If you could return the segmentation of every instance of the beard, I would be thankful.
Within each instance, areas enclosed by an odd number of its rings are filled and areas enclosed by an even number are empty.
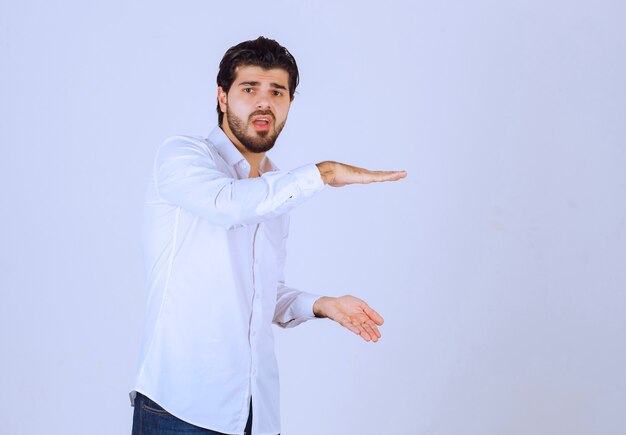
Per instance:
[[[227,105],[227,122],[233,134],[245,148],[248,151],[254,153],[263,153],[269,151],[274,145],[278,136],[284,127],[286,119],[279,125],[276,125],[275,118],[271,111],[258,110],[250,114],[247,123],[230,111],[230,109]],[[247,127],[253,117],[259,115],[267,115],[271,116],[273,129],[266,131],[259,131],[252,135],[247,134]]]

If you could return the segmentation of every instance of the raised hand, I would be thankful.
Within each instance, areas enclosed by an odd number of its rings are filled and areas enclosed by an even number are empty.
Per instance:
[[[367,342],[372,341],[377,342],[381,335],[377,327],[382,325],[384,321],[381,315],[369,307],[367,303],[360,299],[350,295],[346,295],[339,297],[321,297],[314,303],[313,310],[314,314],[318,317],[327,317],[335,321],[360,336]]]
[[[373,171],[337,162],[330,161],[326,161],[317,164],[324,183],[334,187],[341,187],[350,184],[366,184],[374,182],[396,181],[406,177],[407,171]]]

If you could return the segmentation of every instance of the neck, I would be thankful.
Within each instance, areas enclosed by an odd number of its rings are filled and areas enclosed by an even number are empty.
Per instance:
[[[250,178],[259,176],[259,167],[261,162],[265,156],[265,152],[259,153],[255,153],[248,151],[235,136],[232,132],[227,123],[225,119],[220,127],[224,132],[229,139],[238,150],[243,156],[250,165],[250,171],[249,176]]]

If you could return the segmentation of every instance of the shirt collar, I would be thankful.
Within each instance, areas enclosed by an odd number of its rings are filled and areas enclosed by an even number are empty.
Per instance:
[[[228,164],[236,169],[240,169],[242,161],[247,163],[244,157],[231,141],[220,127],[216,126],[210,133],[207,139],[214,145],[218,152],[218,153]],[[260,173],[262,174],[266,172],[273,171],[277,169],[271,160],[266,155],[261,162],[259,169]],[[245,176],[247,179],[247,172]]]
[[[208,137],[208,139],[216,148],[219,154],[230,166],[234,166],[242,160],[244,160],[243,156],[230,140],[219,126],[216,126],[211,132]]]

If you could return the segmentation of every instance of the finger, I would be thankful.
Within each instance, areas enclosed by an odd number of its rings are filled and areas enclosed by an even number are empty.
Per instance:
[[[399,180],[407,176],[407,172],[403,170],[404,171],[369,171],[365,175],[364,179],[364,183],[378,182],[395,181]]]
[[[367,342],[368,342],[372,339],[369,333],[366,329],[364,325],[354,320],[353,325],[355,326],[359,329],[361,337]]]
[[[367,314],[369,317],[371,319],[379,326],[383,325],[384,321],[383,317],[377,312],[368,306],[363,307],[365,314]]]
[[[362,334],[361,333],[361,329],[358,326],[353,324],[350,320],[344,320],[338,323],[340,323],[340,324],[354,333],[358,335]]]
[[[379,333],[377,333],[372,326],[374,322],[368,321],[370,322],[366,322],[362,325],[365,330],[369,335],[372,341],[377,342],[379,338]]]
[[[381,334],[377,326],[372,320],[369,320],[365,322],[371,329],[376,337],[379,338],[381,337]]]

